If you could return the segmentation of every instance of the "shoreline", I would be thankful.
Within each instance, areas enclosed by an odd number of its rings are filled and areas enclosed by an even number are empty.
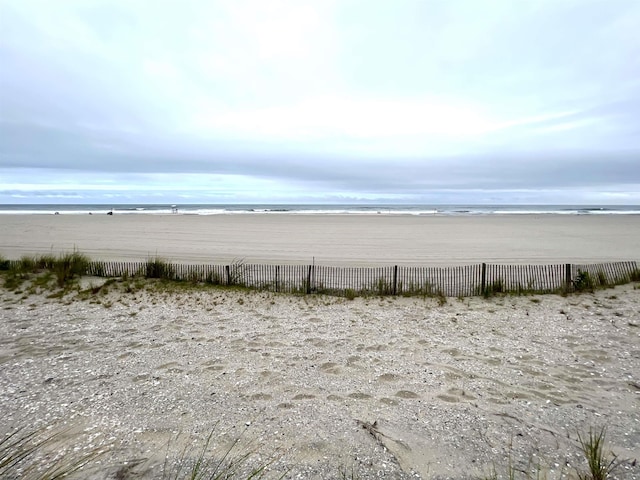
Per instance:
[[[172,204],[30,204],[0,204],[0,216],[7,214],[78,214],[106,214],[110,212],[117,215],[125,214],[148,215],[168,215],[179,214],[208,216],[213,215],[259,214],[273,215],[277,214],[350,215],[412,215],[463,216],[516,214],[521,215],[543,214],[560,215],[640,215],[640,205],[546,204],[470,204],[360,204],[356,203],[306,204],[287,203],[283,204],[256,203],[228,204]]]

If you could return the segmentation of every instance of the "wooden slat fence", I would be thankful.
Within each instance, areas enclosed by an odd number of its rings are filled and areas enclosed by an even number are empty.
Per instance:
[[[580,272],[587,272],[594,283],[594,286],[599,286],[614,285],[628,283],[633,276],[638,274],[638,267],[637,262],[617,262],[613,263],[606,263],[582,265],[571,265],[571,277],[576,280]]]
[[[490,293],[544,293],[571,290],[580,272],[587,272],[594,282],[594,286],[614,285],[629,282],[632,276],[638,273],[638,262],[622,262],[580,265],[561,264],[547,265],[515,265],[483,264],[448,267],[341,267],[310,265],[275,265],[243,264],[219,265],[155,264],[151,262],[92,262],[88,274],[111,277],[124,276],[140,276],[225,285],[236,285],[276,292],[291,293],[320,293],[344,295],[351,291],[356,294],[375,295],[437,295],[465,297]]]
[[[441,267],[398,267],[398,274],[397,294],[414,295],[472,296],[478,294],[482,281],[482,265],[471,265],[469,266]]]
[[[559,264],[555,265],[486,265],[485,289],[487,288],[494,293],[507,292],[535,292],[544,293],[557,291],[565,288],[567,284],[566,271],[566,265]]]
[[[171,280],[220,285],[236,285],[282,293],[323,293],[337,295],[438,295],[463,297],[497,293],[543,293],[576,290],[586,274],[593,287],[623,284],[639,278],[640,272],[636,261],[591,264],[517,265],[483,264],[448,267],[413,267],[401,266],[379,267],[341,267],[310,265],[255,265],[238,263],[229,265],[199,264],[172,264],[158,261],[128,262],[90,261],[86,271],[88,275],[107,277],[130,277],[163,278]],[[21,260],[6,260],[0,265],[0,269],[8,270],[20,264]]]

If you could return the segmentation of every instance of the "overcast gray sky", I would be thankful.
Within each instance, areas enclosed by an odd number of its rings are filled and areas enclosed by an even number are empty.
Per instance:
[[[0,203],[111,203],[348,202],[361,200],[412,203],[640,203],[640,0],[421,0],[228,0],[0,0]]]

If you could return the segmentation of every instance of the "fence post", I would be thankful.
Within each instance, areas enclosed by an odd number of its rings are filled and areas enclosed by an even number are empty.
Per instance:
[[[225,266],[226,276],[226,283],[227,285],[231,285],[231,281],[230,266],[228,265]]]
[[[305,293],[310,294],[311,292],[311,278],[313,265],[309,265],[308,269],[307,286],[307,292]]]
[[[397,282],[398,266],[396,265],[394,266],[393,285],[393,294],[394,296],[397,295]]]
[[[486,263],[482,263],[481,278],[481,290],[480,294],[483,295],[485,294],[486,286]]]
[[[279,272],[280,266],[278,265],[276,265],[275,272],[275,291],[278,292],[279,292]]]
[[[571,290],[572,283],[571,272],[571,264],[566,263],[565,268],[565,283],[567,292]]]

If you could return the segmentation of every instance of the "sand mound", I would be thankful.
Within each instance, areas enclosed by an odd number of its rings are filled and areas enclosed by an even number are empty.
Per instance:
[[[95,293],[80,299],[70,295],[57,299],[0,290],[3,304],[0,313],[0,406],[3,412],[2,435],[15,426],[73,425],[68,444],[114,444],[94,478],[107,478],[125,461],[148,459],[130,470],[146,478],[158,477],[167,445],[180,431],[204,440],[213,429],[215,445],[226,445],[238,436],[255,450],[254,463],[273,459],[267,470],[270,479],[289,471],[286,478],[337,478],[343,473],[361,478],[471,477],[506,468],[510,460],[520,470],[541,466],[552,479],[583,465],[576,433],[606,425],[608,445],[619,457],[640,459],[640,291],[629,285],[585,295],[451,299],[441,307],[431,298],[360,298],[353,300],[315,296],[293,296],[219,289],[189,290],[134,289]],[[627,465],[617,470],[617,478],[640,479],[640,466]]]

